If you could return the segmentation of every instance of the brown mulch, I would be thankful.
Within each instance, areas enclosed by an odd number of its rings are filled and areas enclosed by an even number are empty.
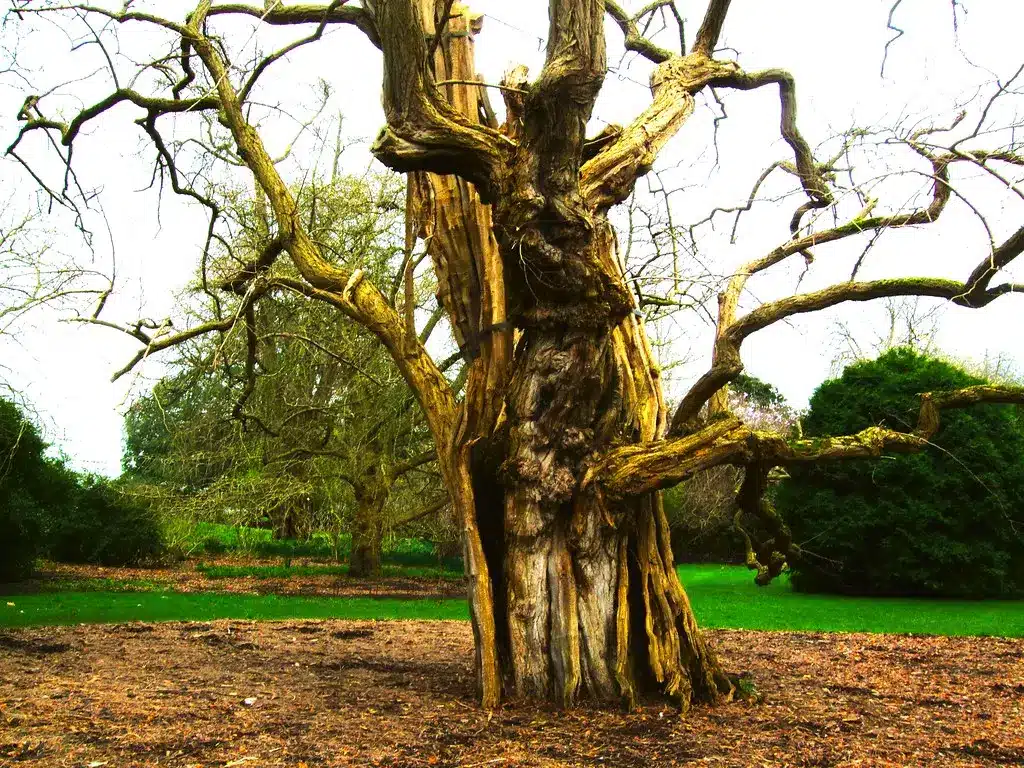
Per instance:
[[[474,702],[471,627],[462,622],[224,621],[31,629],[0,632],[0,766],[174,766],[178,767],[451,766],[544,766],[920,766],[1024,765],[1024,644],[1020,640],[724,631],[709,632],[730,668],[751,673],[763,701],[697,709],[684,718],[663,703],[647,703],[634,712],[585,708],[567,711],[515,701],[490,714]]]
[[[107,578],[123,581],[146,581],[180,592],[202,592],[219,591],[237,593],[348,597],[442,598],[449,597],[466,597],[466,587],[462,579],[390,578],[364,580],[338,575],[307,576],[291,575],[286,578],[258,578],[252,577],[210,578],[195,569],[195,562],[188,561],[171,568],[133,568],[57,563],[46,563],[37,577],[14,585],[5,585],[6,594],[46,591],[60,582],[93,580]],[[218,559],[215,564],[230,565],[280,565],[281,560]]]

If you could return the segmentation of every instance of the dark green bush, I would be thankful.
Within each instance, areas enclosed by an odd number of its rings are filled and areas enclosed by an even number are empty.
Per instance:
[[[156,517],[145,504],[118,489],[115,483],[97,478],[86,478],[78,492],[73,508],[58,516],[50,514],[46,521],[46,537],[48,544],[48,554],[52,559],[63,562],[88,563],[112,566],[134,565],[153,561],[159,558],[164,550],[162,534]]]
[[[75,487],[73,475],[57,460],[47,458],[44,454],[47,447],[36,428],[14,403],[0,398],[0,581],[12,581],[29,576],[36,559],[44,550],[43,523],[45,515],[64,512],[72,502]]]
[[[201,542],[201,550],[209,554],[222,554],[228,551],[229,547],[227,543],[215,536],[208,536]]]
[[[37,510],[31,498],[19,493],[6,494],[4,499],[0,500],[0,583],[20,580],[30,575],[35,561],[41,549],[41,541]]]
[[[934,446],[919,454],[888,456],[876,460],[848,461],[790,468],[791,477],[776,489],[776,504],[805,553],[792,564],[795,589],[865,594],[957,596],[961,597],[1012,596],[1024,593],[1024,418],[1015,406],[978,405],[967,409],[944,412]],[[955,389],[985,382],[948,363],[905,349],[894,349],[874,361],[850,365],[839,379],[824,382],[813,395],[804,425],[805,437],[851,434],[873,424],[911,432],[916,424],[921,392]]]

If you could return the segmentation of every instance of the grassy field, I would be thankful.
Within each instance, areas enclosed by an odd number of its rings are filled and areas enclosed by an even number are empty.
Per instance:
[[[410,600],[360,597],[333,598],[223,593],[125,592],[68,592],[0,597],[6,605],[0,604],[0,625],[9,627],[87,623],[117,623],[133,621],[205,621],[225,618],[259,620],[303,618],[383,619],[436,619],[459,620],[468,618],[466,601],[458,599],[435,600],[417,599]]]
[[[969,601],[839,597],[794,593],[783,579],[764,589],[753,585],[751,574],[740,566],[690,565],[678,568],[699,620],[704,627],[767,630],[803,630],[1024,637],[1024,601]],[[92,590],[0,596],[0,626],[10,627],[104,622],[235,619],[329,618],[362,619],[424,619],[465,620],[468,615],[465,601],[458,599],[408,599],[352,597],[303,597],[218,593],[180,593],[165,591],[124,592]]]
[[[765,587],[754,586],[752,573],[741,566],[687,565],[677,569],[691,599],[697,617],[706,627],[767,630],[813,630],[843,632],[861,632],[1024,637],[1024,601],[978,601],[925,599],[848,597],[794,592],[785,578]]]

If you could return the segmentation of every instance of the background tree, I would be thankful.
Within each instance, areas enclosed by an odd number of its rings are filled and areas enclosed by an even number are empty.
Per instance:
[[[0,335],[9,335],[16,323],[32,310],[42,306],[61,307],[74,306],[83,299],[93,299],[109,287],[110,278],[99,270],[81,264],[54,245],[57,236],[44,219],[45,212],[34,206],[25,207],[25,199],[12,199],[5,201],[0,225]]]
[[[111,565],[135,564],[160,557],[163,553],[163,541],[157,520],[114,485],[99,478],[78,475],[67,467],[63,458],[47,455],[49,447],[43,440],[38,429],[19,406],[9,400],[0,398],[0,581],[15,581],[29,576],[37,558],[44,556],[63,562],[84,562]]]
[[[245,332],[198,338],[181,347],[175,374],[158,382],[151,395],[136,402],[126,416],[126,469],[139,479],[153,479],[188,491],[188,498],[174,497],[168,501],[202,519],[221,519],[229,509],[235,522],[252,525],[266,520],[279,538],[305,537],[315,530],[329,530],[337,543],[342,530],[352,533],[351,575],[380,576],[383,537],[391,529],[442,511],[447,501],[433,466],[435,455],[422,414],[387,352],[355,324],[340,323],[331,309],[285,290],[264,297],[253,308]],[[401,222],[403,188],[392,175],[361,179],[337,176],[328,184],[313,186],[299,196],[321,246],[340,260],[359,259],[365,270],[397,291],[403,285],[401,236],[394,231]],[[250,200],[237,200],[235,240],[215,250],[216,268],[229,273],[238,266],[231,261],[268,248],[266,223]],[[430,282],[420,275],[411,284],[414,309],[431,304]],[[440,309],[422,313],[420,337],[425,344],[441,319]],[[448,367],[460,360],[457,354],[448,359]]]
[[[937,430],[940,410],[980,401],[1020,401],[1020,390],[977,387],[927,397],[914,432],[875,427],[826,440],[790,440],[752,428],[730,412],[725,387],[742,372],[741,346],[748,336],[783,320],[849,302],[922,294],[977,309],[1022,288],[1003,272],[1024,249],[1024,228],[991,222],[963,279],[910,275],[858,280],[863,256],[845,281],[763,302],[748,303],[748,283],[798,255],[809,268],[837,243],[860,243],[865,256],[893,231],[939,222],[965,175],[981,174],[997,199],[1014,204],[1021,158],[1013,110],[991,109],[1017,97],[1005,82],[956,120],[881,133],[859,129],[825,147],[818,161],[797,123],[795,79],[782,69],[747,71],[718,43],[730,14],[730,0],[710,0],[694,33],[670,0],[629,12],[611,0],[550,0],[545,63],[535,79],[521,66],[508,71],[501,86],[504,122],[488,109],[472,64],[472,36],[480,21],[449,0],[384,0],[311,6],[215,4],[203,0],[181,21],[141,10],[43,3],[18,8],[27,25],[40,14],[101,21],[107,39],[145,31],[150,63],[110,55],[105,95],[59,119],[51,98],[27,94],[19,136],[7,151],[19,159],[44,131],[58,147],[82,147],[85,127],[134,110],[164,179],[210,211],[209,233],[218,234],[223,207],[203,183],[225,150],[248,168],[265,197],[273,230],[269,248],[220,285],[241,310],[172,334],[129,325],[143,346],[135,360],[200,335],[249,324],[254,304],[273,289],[285,288],[330,305],[374,334],[391,355],[424,412],[437,450],[438,466],[464,532],[471,608],[483,702],[496,705],[503,692],[558,701],[626,699],[654,690],[687,705],[732,695],[734,685],[701,635],[674,567],[660,491],[714,465],[737,464],[746,470],[738,502],[772,534],[747,552],[761,583],[781,571],[791,545],[763,493],[773,466],[922,450]],[[782,136],[790,154],[761,174],[784,173],[801,197],[788,214],[789,235],[775,248],[729,274],[719,299],[712,366],[693,383],[669,419],[633,285],[627,284],[608,213],[632,191],[694,111],[697,96],[763,89],[779,94]],[[266,145],[259,91],[276,64],[344,24],[382,51],[384,126],[371,151],[392,170],[458,177],[416,176],[411,197],[416,233],[428,238],[442,302],[470,369],[461,401],[407,321],[413,312],[358,266],[336,260],[320,245]],[[649,62],[652,102],[626,125],[586,133],[608,69],[605,17],[622,31],[624,48]],[[926,179],[924,189],[894,189],[839,172],[874,150]],[[252,19],[270,27],[306,26],[288,44],[247,63]],[[182,138],[190,128],[216,136],[198,158]],[[643,36],[657,14],[670,24],[656,41]]]
[[[973,597],[1012,596],[1024,591],[1024,463],[1024,423],[1020,407],[1007,405],[950,414],[946,426],[923,452],[887,458],[884,462],[797,466],[776,491],[776,505],[804,553],[792,561],[794,587],[809,591]],[[953,390],[987,383],[946,362],[905,348],[893,349],[875,360],[849,365],[840,378],[824,382],[814,393],[804,423],[805,435],[823,439],[871,425],[906,430],[916,421],[920,391]]]

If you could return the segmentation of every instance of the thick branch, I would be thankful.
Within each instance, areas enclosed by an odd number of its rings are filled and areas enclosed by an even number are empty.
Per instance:
[[[753,433],[738,418],[730,417],[721,420],[696,433],[682,438],[617,448],[607,453],[591,466],[583,482],[584,486],[596,481],[607,495],[618,498],[640,495],[677,484],[698,471],[722,464],[734,463],[739,453],[747,451],[746,441]]]
[[[622,498],[669,487],[685,480],[699,471],[723,464],[767,468],[792,464],[855,459],[876,458],[888,453],[914,453],[924,449],[940,427],[940,411],[951,408],[961,408],[976,404],[1024,404],[1024,388],[981,385],[953,391],[922,394],[918,425],[913,433],[872,426],[852,435],[794,440],[772,433],[754,431],[733,416],[723,418],[690,435],[662,441],[613,449],[598,459],[587,473],[584,484],[597,483],[608,496]]]
[[[493,197],[493,184],[503,163],[503,155],[511,146],[509,140],[496,131],[459,114],[444,98],[435,85],[429,62],[425,23],[416,2],[385,2],[376,6],[377,20],[384,57],[383,101],[387,125],[378,136],[372,148],[374,155],[385,165],[400,172],[423,171],[457,175],[475,184],[483,196],[489,199]]]
[[[799,131],[796,122],[797,108],[795,79],[788,72],[778,69],[752,73],[739,72],[718,80],[713,84],[717,87],[727,87],[743,90],[749,90],[772,84],[778,85],[781,105],[780,132],[794,153],[797,173],[809,202],[799,209],[791,221],[791,231],[795,234],[799,229],[803,214],[812,209],[825,207],[834,203],[833,195],[815,162],[809,145]]]
[[[217,286],[220,290],[229,291],[240,295],[244,293],[246,288],[255,277],[264,273],[269,269],[284,250],[284,243],[280,237],[275,237],[270,240],[258,256],[240,269],[233,275]]]
[[[711,55],[717,44],[732,0],[711,0],[696,38],[692,51],[696,53],[702,53],[707,56]]]
[[[403,475],[421,466],[437,459],[437,453],[435,449],[431,449],[403,462],[396,463],[391,469],[389,474],[392,482],[393,482]]]
[[[995,291],[1003,290],[1009,292],[1023,290],[1020,286],[1010,286],[1006,288],[999,286],[990,289],[989,284],[999,271],[1005,267],[1024,251],[1024,227],[1021,227],[1002,244],[994,248],[990,256],[981,261],[967,280],[968,292],[963,298],[963,302],[969,306],[977,306]]]
[[[656,68],[651,77],[652,104],[581,168],[581,184],[586,201],[594,208],[606,209],[628,198],[637,180],[651,169],[658,154],[665,145],[679,130],[694,110],[694,96],[707,85],[735,74],[739,69],[734,63],[716,61],[701,54],[692,54],[685,57],[670,58]]]
[[[182,113],[200,110],[214,110],[220,107],[219,101],[215,96],[207,95],[196,99],[182,100],[166,99],[146,96],[131,89],[118,89],[105,98],[80,112],[68,123],[47,119],[41,116],[29,119],[30,114],[22,110],[25,122],[15,139],[7,149],[7,153],[11,153],[17,146],[25,134],[36,129],[52,129],[60,132],[62,145],[70,146],[82,128],[86,123],[108,111],[120,103],[129,102],[146,109],[152,114]],[[33,105],[38,115],[38,99]]]
[[[239,320],[239,315],[261,295],[263,291],[251,291],[244,300],[239,314],[200,324],[186,330],[176,333],[158,332],[144,341],[145,347],[137,352],[135,356],[124,366],[113,374],[111,380],[115,381],[132,370],[140,362],[152,354],[184,343],[194,338],[213,332],[228,332]],[[141,340],[140,336],[130,330],[105,321],[94,319],[85,320],[81,321],[117,329]]]
[[[399,520],[395,521],[394,526],[396,527],[409,524],[423,518],[436,514],[444,509],[450,503],[450,499],[446,495]]]
[[[278,2],[269,10],[264,7],[250,6],[242,4],[232,4],[216,5],[210,9],[208,16],[227,15],[245,15],[256,18],[267,24],[278,26],[305,24],[350,24],[360,29],[375,46],[380,47],[380,42],[374,22],[369,12],[364,8],[346,5],[346,0],[336,1],[326,5],[308,5],[304,4],[288,5]]]
[[[549,27],[545,64],[534,90],[542,100],[560,94],[580,100],[562,106],[568,109],[589,113],[605,75],[606,67],[604,28],[604,0],[549,0]]]
[[[938,432],[940,425],[940,414],[942,410],[960,408],[982,403],[1024,405],[1024,387],[1016,387],[980,385],[953,391],[921,394],[922,401],[917,428],[914,433],[927,441]]]
[[[635,52],[656,63],[661,63],[674,56],[673,52],[656,45],[641,35],[637,26],[637,17],[631,17],[613,0],[605,0],[605,7],[607,12],[621,29],[624,36],[624,45],[626,50]],[[670,4],[671,0],[667,0],[659,5]]]

